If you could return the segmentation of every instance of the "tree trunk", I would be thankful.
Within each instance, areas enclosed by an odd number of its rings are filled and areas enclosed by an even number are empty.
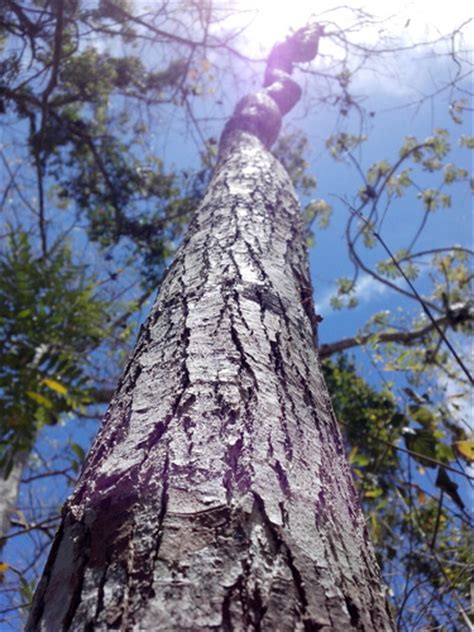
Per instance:
[[[2,549],[11,526],[11,519],[16,507],[22,475],[29,458],[29,453],[24,451],[16,454],[13,465],[6,478],[4,474],[5,470],[0,472],[0,485],[1,489],[0,500],[0,550]]]
[[[277,99],[269,86],[265,92],[243,99],[225,130],[219,166],[164,283],[127,366],[76,489],[65,506],[63,520],[34,600],[27,630],[226,631],[362,630],[379,632],[393,628],[338,428],[321,374],[316,348],[311,289],[300,209],[288,175],[267,149],[278,131],[279,121],[274,117]]]

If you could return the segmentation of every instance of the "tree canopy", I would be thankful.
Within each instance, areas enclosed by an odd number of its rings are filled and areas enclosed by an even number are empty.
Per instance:
[[[0,23],[1,66],[0,107],[4,128],[1,152],[3,189],[0,267],[0,409],[2,413],[0,460],[5,486],[12,485],[12,500],[1,512],[4,529],[0,587],[5,625],[16,630],[29,601],[64,498],[78,472],[88,444],[126,358],[150,297],[155,293],[193,211],[203,195],[217,158],[217,137],[235,102],[252,84],[270,50],[260,52],[249,44],[253,12],[219,2],[144,3],[127,1],[5,0]],[[288,171],[301,197],[314,257],[315,299],[323,317],[318,340],[326,378],[400,629],[458,629],[468,618],[468,503],[473,444],[469,436],[471,369],[468,353],[473,321],[471,243],[459,226],[469,227],[466,199],[473,182],[467,168],[474,143],[467,120],[470,112],[468,30],[473,24],[461,19],[444,34],[428,32],[409,41],[410,14],[404,27],[362,9],[343,8],[306,16],[322,27],[318,61],[298,68],[306,83],[301,106],[273,149]],[[363,287],[379,288],[388,308],[364,303]],[[330,300],[321,293],[320,276],[333,279]],[[397,64],[404,70],[415,65],[419,76],[395,77]],[[22,479],[17,501],[14,482]]]

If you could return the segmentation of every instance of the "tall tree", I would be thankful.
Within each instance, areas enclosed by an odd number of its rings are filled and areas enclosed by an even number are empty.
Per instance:
[[[313,336],[316,323],[299,206],[287,173],[268,151],[278,134],[282,116],[298,101],[301,91],[290,76],[293,63],[311,60],[316,55],[320,29],[315,26],[302,29],[271,51],[263,90],[240,100],[221,138],[219,163],[204,200],[199,207],[140,336],[72,497],[64,508],[63,519],[33,603],[27,630],[122,629],[265,630],[389,630],[393,627],[337,425],[321,373]]]
[[[56,0],[6,0],[0,16],[0,109],[6,129],[0,159],[6,185],[0,203],[5,224],[0,237],[28,234],[32,254],[18,284],[9,272],[0,276],[0,292],[5,292],[2,330],[0,407],[7,422],[0,440],[0,463],[5,463],[13,498],[22,468],[20,493],[0,563],[0,628],[19,629],[44,562],[44,554],[60,521],[59,508],[74,482],[95,424],[103,412],[98,402],[109,401],[130,347],[128,338],[140,316],[135,312],[159,282],[189,214],[207,186],[216,148],[216,120],[229,110],[233,96],[223,75],[246,83],[263,60],[249,59],[249,47],[237,35],[236,5],[202,2],[152,3],[152,7],[123,0],[65,2]],[[469,549],[466,534],[470,522],[464,506],[474,445],[469,440],[469,407],[463,404],[470,384],[436,327],[454,344],[461,359],[468,356],[467,337],[474,321],[469,285],[472,281],[467,240],[462,235],[463,199],[469,186],[468,151],[474,143],[466,122],[469,20],[463,21],[459,7],[445,16],[440,31],[421,34],[415,22],[426,24],[426,15],[413,9],[384,23],[356,7],[325,14],[323,3],[315,20],[324,25],[325,45],[317,64],[297,68],[314,76],[305,89],[304,127],[317,147],[324,139],[336,163],[319,163],[320,195],[334,203],[334,216],[325,200],[310,202],[303,137],[293,146],[283,133],[273,153],[281,160],[305,206],[302,213],[321,228],[330,223],[330,232],[312,252],[324,325],[320,333],[319,357],[324,360],[339,350],[355,349],[356,366],[343,358],[322,363],[371,534],[401,630],[414,630],[423,624],[458,631],[469,603]],[[42,271],[66,242],[74,261],[92,281],[93,293],[114,307],[100,327],[99,345],[83,345],[81,326],[71,330],[67,312],[79,321],[79,312],[61,289],[62,269]],[[196,174],[191,142],[171,166],[163,132],[167,120],[179,118],[187,112],[188,141],[196,140],[205,160]],[[381,147],[376,141],[381,124],[397,127],[397,108],[420,113],[401,133],[415,134],[400,144],[390,133]],[[332,308],[360,306],[345,316],[331,314],[324,270],[330,266],[333,274],[343,274]],[[387,292],[387,310],[373,314],[361,329],[368,289]],[[345,216],[348,253],[355,267],[344,265],[344,251],[332,241]],[[53,356],[73,350],[71,381]],[[403,90],[391,94],[388,113],[379,99],[400,76]],[[375,232],[390,245],[394,256],[376,262],[384,252]],[[21,448],[25,440],[34,449],[24,469]],[[1,245],[0,265],[13,257],[10,244]],[[359,183],[338,175],[348,167],[361,176]],[[370,68],[391,79],[374,85]],[[423,305],[402,276],[402,270],[421,294]],[[34,371],[36,350],[46,352]],[[0,505],[7,518],[14,504]],[[424,305],[429,308],[434,321],[427,320]],[[402,311],[393,307],[398,294]],[[288,20],[299,12],[290,7]]]

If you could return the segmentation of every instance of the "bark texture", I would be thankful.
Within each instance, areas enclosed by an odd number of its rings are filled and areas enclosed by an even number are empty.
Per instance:
[[[266,149],[279,122],[269,90],[240,103],[224,134],[219,167],[162,286],[85,465],[78,487],[64,509],[63,521],[36,594],[27,631],[93,630],[240,631],[393,630],[379,576],[345,456],[340,434],[322,378],[315,343],[315,317],[299,206],[287,173]]]
[[[5,478],[4,471],[0,471],[0,550],[2,549],[11,526],[11,519],[16,507],[22,475],[29,456],[28,452],[19,452],[16,456],[13,466]]]

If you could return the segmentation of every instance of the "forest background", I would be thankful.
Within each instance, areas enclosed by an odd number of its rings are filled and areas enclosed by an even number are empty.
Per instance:
[[[2,147],[2,215],[0,267],[0,385],[2,490],[1,629],[19,630],[59,517],[60,507],[72,486],[128,354],[191,215],[202,196],[215,165],[218,135],[238,99],[258,85],[271,45],[311,20],[324,26],[317,61],[298,69],[304,95],[273,149],[295,182],[308,226],[308,242],[319,324],[320,353],[367,519],[400,630],[456,630],[469,624],[469,535],[472,474],[470,340],[473,318],[471,295],[472,251],[469,200],[472,135],[472,20],[460,1],[439,9],[418,1],[379,10],[369,6],[319,4],[317,13],[304,1],[281,12],[265,1],[256,9],[243,2],[193,2],[4,0],[0,19]]]

